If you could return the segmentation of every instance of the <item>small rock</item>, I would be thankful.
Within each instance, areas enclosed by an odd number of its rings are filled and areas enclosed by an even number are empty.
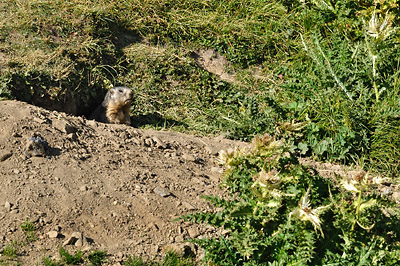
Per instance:
[[[154,192],[161,196],[162,197],[167,197],[171,195],[171,194],[167,189],[159,187],[156,187],[154,190]]]
[[[59,233],[56,231],[51,231],[47,233],[48,237],[51,238],[58,238],[59,237]]]
[[[185,208],[189,210],[195,210],[196,208],[194,206],[187,202],[183,202],[182,204],[184,208]]]
[[[88,120],[87,119],[86,124],[91,127],[95,127],[97,124],[98,123],[94,120]]]
[[[47,120],[36,117],[34,117],[33,120],[34,121],[39,123],[42,124],[46,123],[46,121]]]
[[[15,132],[11,135],[14,137],[22,137],[19,133]]]
[[[191,238],[195,238],[200,235],[199,231],[198,229],[193,227],[194,228],[189,228],[188,231],[188,233]]]
[[[77,140],[77,136],[75,132],[73,133],[71,133],[67,135],[67,139],[69,140],[76,141]]]
[[[211,170],[211,172],[215,173],[219,173],[222,174],[223,172],[223,168],[219,167],[212,167]]]
[[[18,214],[19,212],[19,210],[18,209],[14,209],[9,212],[12,214]]]
[[[81,232],[75,232],[71,234],[71,236],[64,241],[63,246],[70,245],[76,245],[76,243],[77,243],[79,239],[80,241],[81,242],[77,244],[84,244],[82,243],[83,235]]]
[[[11,210],[12,204],[7,201],[6,201],[4,206],[7,212],[10,212]]]
[[[20,170],[16,169],[14,169],[13,172],[15,174],[19,174],[22,172]]]
[[[77,247],[82,247],[84,245],[83,240],[84,239],[78,239],[75,243],[74,245]]]
[[[144,145],[150,147],[154,145],[154,141],[150,138],[146,138],[144,141]]]
[[[182,157],[185,161],[189,161],[194,162],[196,161],[196,158],[193,156],[185,153],[185,154],[182,155]]]
[[[33,136],[28,138],[26,146],[24,150],[25,155],[29,157],[36,156],[40,156],[44,157],[47,155],[48,147],[49,149],[48,144],[46,140],[39,135],[40,134],[35,133]]]
[[[177,234],[182,234],[184,232],[182,227],[180,226],[178,226],[177,232],[179,233]]]
[[[175,242],[180,243],[184,241],[185,239],[184,240],[184,235],[182,234],[175,237]]]
[[[217,156],[220,150],[217,147],[208,145],[208,146],[205,147],[205,151],[209,153],[210,155]]]
[[[4,153],[4,151],[0,153],[0,162],[4,161],[11,157],[13,154],[11,151],[5,151]]]
[[[167,147],[167,145],[157,137],[153,137],[152,139],[155,143],[155,146],[160,149],[166,149]]]
[[[55,225],[57,226],[54,226],[54,231],[59,232],[61,231],[61,227],[59,225]]]
[[[52,125],[59,130],[64,133],[68,135],[69,134],[77,132],[79,130],[74,126],[72,125],[68,122],[65,120],[55,119],[53,120],[52,121]]]
[[[83,192],[88,190],[88,187],[85,185],[84,185],[80,187],[80,191],[82,191]]]
[[[71,236],[70,237],[66,239],[63,243],[63,246],[70,245],[75,243],[77,239]]]

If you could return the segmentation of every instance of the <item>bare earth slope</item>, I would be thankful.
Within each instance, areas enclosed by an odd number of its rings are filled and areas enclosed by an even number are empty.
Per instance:
[[[224,193],[218,187],[222,169],[216,165],[216,155],[219,150],[245,145],[243,143],[230,141],[220,138],[195,137],[177,133],[142,130],[123,125],[109,125],[42,109],[25,103],[14,101],[0,101],[0,251],[13,242],[24,245],[17,245],[18,259],[25,265],[40,265],[43,256],[58,257],[58,247],[63,246],[72,253],[79,249],[89,252],[93,250],[103,250],[110,254],[107,265],[121,265],[128,255],[155,257],[168,247],[179,247],[185,239],[214,233],[212,228],[202,229],[194,225],[173,220],[181,215],[211,208],[200,196]],[[27,141],[34,133],[38,133],[49,143],[48,157],[29,157],[24,151]],[[34,222],[36,228],[34,232],[35,240],[28,243],[20,225],[27,220]],[[0,262],[6,258],[2,255]]]

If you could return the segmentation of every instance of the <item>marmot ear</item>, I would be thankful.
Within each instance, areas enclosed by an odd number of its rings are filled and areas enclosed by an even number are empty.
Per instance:
[[[115,90],[114,89],[110,89],[110,93],[112,96],[115,92]]]

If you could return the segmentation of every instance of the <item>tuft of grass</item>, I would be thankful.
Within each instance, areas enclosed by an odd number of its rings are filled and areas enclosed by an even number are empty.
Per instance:
[[[34,232],[36,229],[35,224],[28,220],[26,221],[20,225],[21,228],[25,235],[27,242],[32,242],[36,240],[38,240],[37,239],[34,234]]]
[[[97,266],[101,265],[106,262],[107,253],[104,251],[94,251],[88,255],[88,259],[93,266]]]
[[[44,256],[43,261],[44,266],[61,266],[64,265],[60,262],[58,262],[54,260],[49,257],[45,257]]]
[[[167,252],[164,258],[161,262],[151,261],[146,261],[141,258],[135,257],[129,257],[127,261],[123,264],[126,266],[194,266],[195,264],[192,258],[184,258],[181,256],[173,252]]]
[[[83,263],[83,252],[81,251],[77,251],[75,254],[75,255],[70,254],[67,250],[62,247],[59,248],[59,253],[62,260],[62,261],[68,265],[77,265]]]
[[[2,254],[7,257],[10,258],[16,258],[17,256],[17,243],[15,242],[14,242],[7,244],[3,249],[3,250]]]

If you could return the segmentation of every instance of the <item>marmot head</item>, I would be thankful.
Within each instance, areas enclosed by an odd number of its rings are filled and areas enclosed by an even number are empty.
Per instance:
[[[133,92],[130,88],[126,87],[115,87],[109,90],[110,93],[112,101],[119,102],[126,104],[131,104],[131,103],[133,96]]]

